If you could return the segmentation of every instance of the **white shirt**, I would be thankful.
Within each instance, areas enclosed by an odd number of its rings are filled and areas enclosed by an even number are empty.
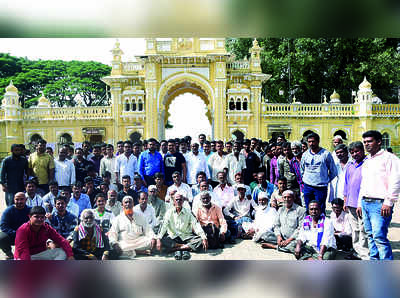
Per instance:
[[[274,227],[276,218],[278,217],[278,213],[275,208],[269,207],[259,206],[256,208],[255,219],[253,225],[255,232],[253,239],[254,241],[258,241],[264,232],[272,232]]]
[[[249,217],[250,215],[250,205],[251,207],[252,205],[255,210],[257,208],[257,204],[255,203],[253,199],[247,199],[246,197],[242,200],[239,199],[239,196],[235,196],[235,197],[226,207],[223,211],[225,215],[230,216],[233,218],[237,216],[244,216]],[[233,208],[236,214],[232,213],[231,210]]]
[[[102,177],[106,171],[110,172],[111,174],[111,184],[116,183],[116,176],[115,172],[116,172],[115,168],[116,158],[117,157],[113,156],[110,158],[106,156],[105,156],[101,159],[100,164],[99,175]]]
[[[343,194],[344,191],[345,175],[347,167],[351,164],[352,160],[353,159],[349,159],[343,168],[339,161],[336,162],[335,165],[337,169],[338,176],[337,176],[330,182],[329,187],[329,196],[328,194],[329,201],[331,201],[336,198],[338,198],[343,199],[344,195]]]
[[[218,182],[217,173],[223,171],[227,166],[226,161],[227,155],[223,155],[221,156],[216,152],[213,154],[212,154],[208,160],[208,165],[210,166],[211,170],[211,179],[216,182]]]
[[[43,201],[40,195],[36,194],[35,195],[33,198],[30,198],[27,193],[25,193],[26,199],[27,197],[26,205],[29,207],[40,206],[44,208],[45,208],[44,202]]]
[[[246,165],[245,156],[242,154],[240,152],[237,160],[236,156],[232,153],[226,156],[226,165],[228,169],[228,175],[227,179],[230,184],[234,184],[235,183],[234,179],[236,173],[241,172],[246,168]]]
[[[70,186],[70,185],[75,183],[76,178],[75,176],[76,174],[74,164],[69,160],[65,159],[64,161],[56,160],[54,160],[55,168],[55,179],[57,182],[59,186]]]
[[[338,218],[334,212],[331,213],[330,218],[334,227],[335,232],[340,232],[340,235],[343,236],[345,235],[350,236],[352,235],[352,229],[350,223],[350,221],[349,216],[351,215],[345,212],[343,210]]]
[[[138,204],[133,207],[134,213],[138,213],[145,217],[147,221],[147,222],[153,229],[155,225],[156,227],[158,223],[156,216],[155,215],[155,211],[153,207],[151,205],[147,204],[146,208],[143,213],[141,207],[140,209],[140,204]]]
[[[120,174],[119,175],[120,181],[122,184],[122,177],[128,174],[131,178],[131,183],[133,183],[134,179],[134,175],[137,170],[137,158],[132,154],[131,154],[128,159],[125,154],[121,154],[116,158],[115,167],[115,172]]]
[[[188,184],[195,184],[197,183],[196,178],[197,173],[201,171],[205,172],[208,180],[210,178],[210,174],[205,156],[201,153],[200,152],[196,155],[192,153],[194,152],[190,152],[185,155],[185,156],[187,167],[187,180]]]
[[[175,186],[177,185],[173,184],[172,185],[168,187],[167,191],[168,195],[171,191],[176,190],[178,191],[176,192],[182,192],[186,195],[184,196],[190,201],[188,202],[192,202],[193,198],[192,191],[189,185],[185,183],[181,182],[180,186]]]
[[[304,229],[303,225],[300,229],[300,233],[297,239],[302,241],[303,243],[313,247],[317,253],[319,251],[317,247],[318,232],[318,228],[313,226],[312,222],[311,224],[311,228],[308,230],[304,230]],[[331,247],[336,249],[336,241],[334,235],[334,227],[330,219],[326,217],[324,223],[324,228],[323,235],[321,241],[320,246],[321,248],[324,244],[327,248]]]

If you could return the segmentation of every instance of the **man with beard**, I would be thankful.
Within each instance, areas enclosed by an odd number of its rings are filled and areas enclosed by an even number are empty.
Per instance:
[[[227,155],[226,160],[226,165],[228,169],[228,173],[227,178],[228,181],[232,186],[235,182],[235,174],[239,173],[243,173],[246,168],[246,160],[244,155],[240,153],[241,149],[241,143],[239,142],[235,142],[233,146],[233,152]]]
[[[107,192],[107,196],[108,198],[105,207],[106,209],[111,211],[114,215],[114,216],[118,216],[121,212],[122,210],[122,206],[121,202],[117,200],[117,196],[118,196],[117,192],[114,190],[110,190]]]
[[[139,195],[139,204],[135,206],[134,207],[134,213],[137,213],[142,215],[147,221],[147,222],[153,230],[156,225],[158,225],[158,223],[156,217],[154,208],[150,205],[148,203],[148,194],[145,192],[140,192]]]
[[[246,238],[252,238],[256,242],[260,241],[264,241],[268,242],[271,238],[276,241],[276,237],[273,230],[278,213],[274,208],[268,206],[269,196],[266,192],[260,192],[258,195],[258,205],[256,209],[254,222],[250,223],[243,223],[243,228],[246,233]]]
[[[13,144],[11,147],[11,156],[6,157],[2,162],[1,171],[1,183],[5,196],[6,205],[11,206],[14,201],[14,195],[18,192],[24,191],[24,175],[28,173],[28,163],[27,159],[23,155],[23,150],[22,145],[18,144]]]
[[[306,208],[308,211],[308,205],[311,200],[315,200],[319,202],[322,213],[325,213],[326,200],[327,196],[328,183],[332,181],[337,175],[337,169],[334,163],[334,161],[330,152],[323,148],[319,147],[319,143],[320,139],[318,134],[314,133],[310,133],[307,137],[307,141],[310,148],[303,154],[301,162],[301,169],[304,185],[304,199]]]
[[[216,205],[211,202],[211,196],[209,191],[203,191],[199,194],[201,202],[201,207],[197,209],[195,215],[207,236],[208,246],[210,249],[223,248],[224,246],[223,244],[226,238],[227,230],[227,224],[223,215],[220,207]]]
[[[294,203],[294,194],[291,190],[287,190],[283,192],[284,206],[278,210],[278,214],[276,220],[274,224],[274,228],[275,238],[271,237],[264,243],[262,245],[263,248],[268,248],[277,249],[280,251],[291,253],[294,253],[296,245],[296,241],[305,216],[306,210],[302,207]]]
[[[2,215],[0,225],[1,232],[0,233],[0,247],[5,254],[7,259],[13,259],[13,255],[12,253],[11,246],[14,245],[15,241],[16,232],[18,228],[29,220],[28,216],[30,209],[26,204],[26,198],[24,192],[17,192],[14,197],[14,203],[16,204],[10,206],[5,209]]]
[[[335,258],[336,254],[336,242],[334,234],[334,228],[331,220],[321,213],[321,208],[318,201],[314,200],[309,203],[309,214],[304,219],[303,224],[300,230],[295,250],[295,255],[296,259],[305,260],[331,260]]]
[[[148,142],[148,149],[140,154],[138,164],[138,171],[141,177],[145,182],[145,186],[147,186],[155,184],[154,174],[158,172],[164,173],[164,164],[162,155],[156,151],[156,145],[157,141],[152,137]]]
[[[28,160],[29,168],[29,176],[34,176],[38,178],[38,188],[42,189],[44,194],[48,193],[48,182],[54,179],[55,166],[54,165],[54,160],[52,156],[45,152],[47,142],[42,139],[38,141],[36,148],[36,152],[30,155]]]
[[[175,251],[175,260],[179,260],[183,259],[186,260],[190,259],[190,255],[189,251],[200,251],[201,245],[206,252],[208,246],[207,237],[199,223],[189,209],[183,208],[184,197],[178,192],[173,196],[174,206],[168,209],[165,215],[163,223],[157,237],[157,248],[160,252],[163,247],[167,251]]]
[[[100,226],[96,224],[94,215],[92,210],[87,209],[82,212],[80,219],[81,223],[74,229],[73,240],[73,250],[75,259],[80,260],[108,260],[109,256],[109,242],[108,238]]]
[[[291,160],[290,163],[290,169],[292,173],[296,176],[297,183],[299,186],[300,193],[299,194],[302,200],[302,202],[304,201],[303,194],[304,184],[302,179],[301,168],[300,163],[301,165],[302,151],[302,143],[298,141],[295,141],[291,143],[291,150],[294,156]]]
[[[156,244],[155,234],[145,218],[141,215],[133,211],[133,198],[130,196],[125,196],[122,201],[123,208],[123,212],[116,217],[109,232],[109,237],[110,245],[112,248],[110,258],[115,259],[122,257],[133,258],[138,254],[143,254],[150,255]]]
[[[155,185],[150,185],[148,189],[149,193],[148,191],[149,204],[153,207],[155,212],[155,216],[157,220],[157,224],[153,227],[154,233],[158,233],[160,227],[163,221],[166,211],[166,205],[164,201],[160,199],[157,195],[157,189]]]

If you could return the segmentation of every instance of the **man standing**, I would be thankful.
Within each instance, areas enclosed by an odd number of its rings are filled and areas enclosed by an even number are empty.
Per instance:
[[[320,139],[318,134],[314,133],[310,133],[307,137],[307,141],[310,148],[303,154],[301,162],[301,170],[303,175],[304,189],[304,199],[306,208],[308,211],[308,205],[310,201],[315,200],[319,202],[322,213],[325,213],[326,200],[327,196],[328,183],[332,181],[337,175],[337,170],[330,152],[318,146]]]
[[[335,164],[338,172],[338,176],[333,179],[330,184],[329,194],[329,201],[338,198],[343,199],[343,193],[345,178],[345,174],[346,170],[350,163],[349,155],[347,146],[343,144],[339,144],[335,149],[337,160]]]
[[[243,144],[243,148],[242,153],[244,154],[246,162],[246,168],[244,171],[244,183],[249,186],[251,182],[254,181],[253,174],[258,172],[260,163],[260,160],[256,154],[250,150],[250,145],[251,143],[249,139],[246,139]]]
[[[168,152],[164,157],[165,180],[165,184],[168,186],[172,184],[173,183],[172,174],[177,171],[179,172],[182,177],[182,182],[186,182],[187,173],[186,162],[185,158],[184,157],[180,152],[176,152],[176,145],[174,140],[170,139],[169,141],[168,139]]]
[[[371,130],[366,132],[362,135],[365,148],[369,154],[362,167],[362,177],[358,203],[358,207],[361,207],[365,230],[368,236],[368,243],[371,260],[384,260],[393,259],[392,251],[390,243],[387,237],[388,229],[392,216],[393,206],[399,196],[400,190],[400,160],[393,154],[381,149],[382,141],[382,134],[377,131]]]
[[[346,169],[343,194],[344,198],[344,210],[349,213],[349,216],[352,233],[352,243],[355,254],[347,257],[350,259],[355,258],[368,259],[368,252],[369,254],[367,236],[365,232],[362,216],[362,212],[361,207],[358,207],[359,194],[361,181],[361,171],[366,157],[363,144],[359,141],[349,144],[349,150],[353,160]]]
[[[117,183],[115,171],[115,166],[116,158],[113,153],[114,149],[113,145],[107,143],[106,148],[106,155],[101,159],[100,164],[100,171],[99,176],[104,177],[106,173],[107,172],[111,173],[111,184],[113,184]]]
[[[196,178],[196,177],[199,172],[203,172],[206,173],[206,178],[210,178],[210,174],[206,160],[204,154],[200,153],[199,150],[199,144],[195,143],[194,142],[191,146],[192,150],[191,152],[187,153],[186,157],[187,167],[187,182],[189,185],[193,185],[197,183]]]
[[[95,145],[93,148],[93,156],[88,160],[91,161],[93,163],[95,170],[96,173],[99,174],[101,160],[103,157],[103,155],[101,153],[101,146],[99,145]]]
[[[70,186],[70,185],[75,183],[75,174],[76,176],[75,168],[74,164],[69,160],[66,159],[67,153],[67,149],[64,147],[60,147],[59,150],[58,159],[55,159],[54,164],[55,162],[55,178],[57,182],[60,187],[66,186]]]
[[[225,171],[227,174],[227,169],[226,158],[227,156],[223,150],[223,142],[221,141],[217,141],[216,144],[216,153],[213,154],[208,160],[208,165],[210,166],[211,170],[211,179],[210,184],[214,187],[218,185],[218,180],[217,176],[218,172]]]
[[[291,149],[291,143],[287,142],[286,142],[282,144],[284,158],[282,160],[279,164],[279,176],[281,177],[285,177],[287,180],[287,188],[295,192],[297,196],[300,196],[300,191],[299,186],[296,175],[291,170],[290,164],[294,156]]]
[[[74,259],[72,249],[68,241],[59,234],[49,224],[45,223],[45,211],[43,207],[35,206],[29,211],[29,221],[21,226],[16,232],[15,247],[15,252],[14,256],[16,260],[57,260]],[[59,246],[59,248],[47,249],[46,241],[50,239]]]
[[[206,135],[204,134],[200,134],[198,138],[199,140],[200,147],[199,148],[199,152],[204,152],[204,145],[206,141]]]
[[[280,159],[283,151],[282,150],[282,143],[277,143],[275,147],[274,156],[271,160],[270,163],[270,181],[272,184],[277,185],[277,180],[279,176],[278,159]]]
[[[75,156],[72,160],[74,164],[75,168],[76,176],[75,174],[76,180],[76,182],[84,183],[84,178],[87,177],[87,167],[89,166],[93,166],[93,163],[85,159],[83,153],[84,155],[82,148],[76,148],[75,151]]]
[[[11,206],[14,201],[14,195],[18,192],[22,192],[24,189],[24,175],[28,175],[28,163],[27,159],[23,155],[23,150],[22,145],[18,144],[13,144],[11,147],[11,156],[6,157],[3,161],[1,168],[1,182],[3,190],[5,193],[5,200],[7,206]]]
[[[29,217],[28,217],[30,209],[26,204],[26,198],[24,192],[16,192],[14,199],[15,205],[8,206],[5,210],[2,215],[0,225],[1,232],[0,233],[0,247],[6,255],[7,259],[13,259],[13,255],[12,253],[11,246],[14,245],[15,241],[16,232],[18,228],[29,220]]]
[[[155,184],[154,178],[154,174],[158,172],[164,173],[164,164],[162,155],[156,150],[156,145],[157,141],[152,137],[148,142],[148,149],[140,154],[138,163],[139,173],[143,181],[145,181],[145,185],[147,186]]]
[[[304,185],[301,172],[301,166],[302,150],[302,146],[301,142],[297,141],[295,141],[291,143],[291,150],[294,156],[291,160],[290,163],[290,170],[296,177],[297,183],[299,186],[299,191],[298,195],[302,198],[301,199],[303,203],[303,195]]]
[[[227,178],[228,182],[232,185],[235,184],[235,174],[240,173],[244,174],[243,173],[246,168],[246,160],[244,155],[240,153],[241,149],[241,143],[236,141],[233,146],[233,152],[227,155],[226,160],[226,165],[228,169],[228,173]]]
[[[133,181],[135,172],[136,172],[137,168],[137,161],[136,157],[132,154],[132,142],[128,141],[124,141],[124,154],[119,155],[116,159],[115,170],[116,177],[117,181],[117,183],[122,183],[122,177],[126,175],[130,175],[130,181]]]
[[[45,152],[47,142],[42,139],[38,141],[36,148],[36,152],[30,155],[28,160],[30,175],[38,177],[38,187],[43,190],[44,194],[48,193],[48,182],[54,178],[55,167],[54,164],[54,160],[52,156]]]

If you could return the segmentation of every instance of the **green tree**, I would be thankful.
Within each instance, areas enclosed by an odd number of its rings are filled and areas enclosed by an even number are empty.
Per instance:
[[[397,102],[397,92],[400,81],[398,69],[400,58],[398,50],[400,39],[380,38],[372,39],[362,38],[354,39],[332,38],[321,38],[317,39],[305,38],[292,39],[288,38],[267,38],[258,40],[262,50],[262,71],[272,75],[271,79],[263,85],[263,96],[271,102],[290,102],[293,93],[299,101],[306,103],[317,103],[322,101],[323,95],[330,96],[335,89],[340,95],[343,103],[348,103],[352,101],[351,90],[356,91],[364,76],[372,83],[373,91],[385,102]],[[245,38],[238,39],[227,39],[227,50],[234,54],[239,60],[249,56],[248,51],[251,46],[251,39]],[[284,91],[284,95],[279,95],[280,90]]]

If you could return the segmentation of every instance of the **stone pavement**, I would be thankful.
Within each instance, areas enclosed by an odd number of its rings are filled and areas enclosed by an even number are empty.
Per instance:
[[[254,243],[252,240],[238,240],[235,245],[226,245],[224,249],[210,250],[204,253],[191,253],[191,260],[295,260],[293,255],[268,249],[262,249],[259,244]],[[395,259],[400,260],[400,212],[398,204],[395,206],[393,218],[389,230],[389,238],[391,242]],[[174,260],[173,254],[168,255],[139,256],[135,259],[142,260]],[[5,208],[4,193],[0,191],[0,214]],[[0,250],[0,260],[4,260],[5,256]],[[338,259],[343,259],[343,254],[338,254]]]

